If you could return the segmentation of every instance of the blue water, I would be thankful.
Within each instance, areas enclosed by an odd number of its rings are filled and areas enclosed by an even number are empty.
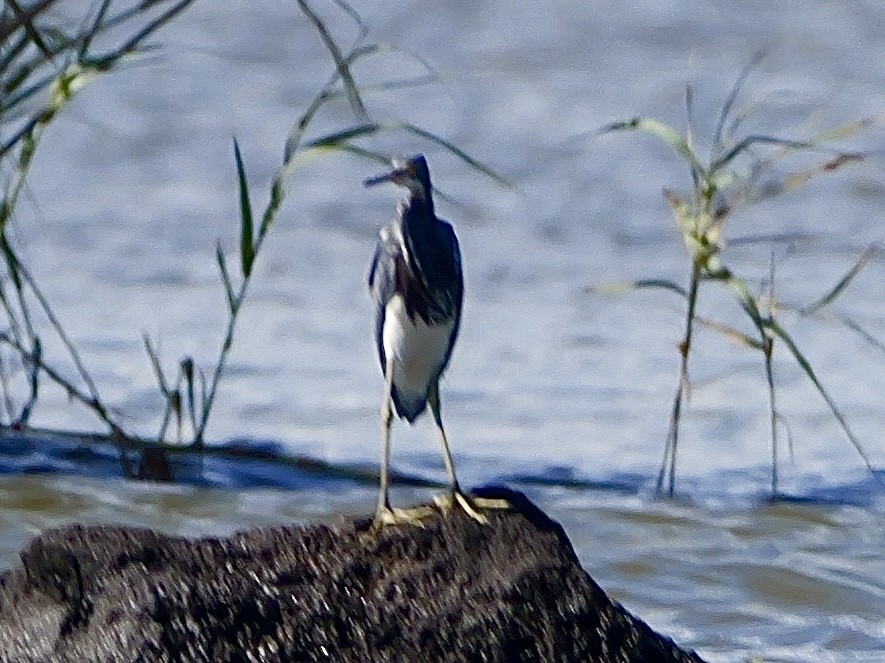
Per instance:
[[[787,304],[810,303],[835,283],[869,243],[883,241],[881,217],[885,177],[885,11],[878,2],[775,4],[761,1],[719,5],[686,1],[632,5],[568,2],[354,2],[377,41],[400,48],[354,67],[361,85],[426,73],[414,53],[441,74],[435,84],[365,94],[372,117],[405,119],[448,138],[513,182],[514,190],[499,187],[438,147],[400,132],[366,144],[396,153],[426,152],[440,192],[439,213],[453,222],[462,241],[467,296],[461,336],[442,389],[444,414],[459,471],[467,485],[504,481],[526,490],[567,527],[588,570],[632,610],[711,660],[879,660],[884,644],[885,589],[882,579],[885,354],[836,324],[779,313],[845,414],[879,474],[870,475],[820,398],[781,346],[775,353],[778,401],[794,444],[791,460],[782,436],[781,486],[789,501],[768,506],[770,443],[762,358],[701,327],[691,360],[692,391],[683,423],[675,503],[652,497],[675,383],[683,309],[673,294],[651,291],[615,296],[588,294],[589,285],[660,276],[686,284],[688,263],[661,189],[688,190],[688,171],[670,150],[648,137],[626,134],[592,138],[592,131],[612,121],[645,114],[684,127],[684,87],[694,86],[697,141],[709,141],[719,105],[754,52],[765,51],[737,103],[751,108],[744,131],[802,138],[866,116],[878,119],[867,131],[835,144],[868,157],[781,197],[741,210],[727,224],[726,264],[758,287],[775,258],[778,299]],[[103,397],[130,432],[148,436],[158,431],[163,407],[141,340],[142,331],[156,341],[168,372],[187,354],[209,370],[223,338],[226,311],[213,253],[219,239],[233,261],[238,245],[237,195],[231,136],[242,146],[256,207],[263,205],[289,129],[333,69],[320,40],[291,3],[224,4],[200,2],[159,37],[162,49],[87,87],[45,137],[12,229],[20,252],[83,355]],[[367,512],[373,503],[371,471],[377,463],[381,381],[371,338],[371,305],[364,285],[377,228],[391,215],[399,192],[360,186],[379,167],[353,157],[327,156],[304,165],[289,181],[289,196],[262,254],[207,437],[214,444],[244,443],[326,465],[314,475],[290,465],[234,463],[214,458],[178,469],[185,484],[157,490],[101,480],[118,472],[114,448],[100,448],[84,460],[74,443],[54,441],[51,452],[3,440],[4,500],[42,494],[0,522],[6,563],[29,534],[69,519],[133,521],[193,535],[269,522]],[[879,254],[832,307],[885,342],[885,259]],[[393,465],[409,477],[442,482],[442,463],[430,421],[394,426]],[[39,427],[101,431],[102,425],[47,382],[32,420]],[[730,297],[712,284],[701,289],[701,315],[749,330]],[[356,37],[355,27],[330,4],[316,3],[344,45]],[[351,122],[344,103],[319,118],[317,133]],[[60,344],[46,338],[47,357],[72,374]],[[778,234],[790,241],[741,243],[743,237]],[[326,476],[328,469],[358,470],[359,479]],[[400,499],[424,499],[428,489],[406,488]],[[81,496],[73,508],[52,508],[73,492]],[[828,157],[784,163],[804,169]]]

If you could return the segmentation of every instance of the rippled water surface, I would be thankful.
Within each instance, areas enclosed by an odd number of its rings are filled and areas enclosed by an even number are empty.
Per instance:
[[[650,291],[613,297],[586,294],[587,285],[646,276],[686,280],[688,265],[660,189],[688,187],[686,167],[653,139],[630,135],[591,138],[589,132],[611,121],[646,113],[682,127],[684,85],[693,83],[698,141],[713,134],[716,111],[741,69],[760,48],[766,51],[738,102],[753,107],[744,131],[800,138],[885,110],[885,9],[880,2],[732,3],[470,2],[355,2],[375,40],[401,48],[354,68],[361,84],[423,74],[414,53],[441,74],[437,84],[365,94],[373,117],[405,119],[447,137],[514,183],[514,191],[498,187],[431,143],[398,133],[373,146],[400,153],[425,151],[440,192],[439,213],[454,222],[462,242],[467,292],[461,336],[443,387],[444,414],[464,484],[506,482],[525,490],[566,527],[586,568],[612,595],[655,627],[712,661],[880,661],[885,659],[885,503],[882,470],[871,476],[804,375],[781,352],[775,357],[778,398],[795,450],[781,455],[782,501],[769,505],[767,394],[759,357],[702,327],[692,359],[693,388],[683,427],[677,500],[655,500],[653,490],[674,384],[682,308],[671,294]],[[200,3],[160,35],[162,49],[87,87],[45,137],[13,229],[20,251],[90,366],[103,397],[136,434],[156,434],[162,406],[141,341],[142,330],[156,340],[169,371],[186,354],[208,369],[223,339],[224,304],[213,255],[218,239],[232,256],[237,248],[237,199],[231,135],[240,141],[257,205],[263,205],[287,132],[333,69],[321,41],[290,2]],[[5,437],[0,455],[0,568],[13,566],[20,546],[41,529],[73,521],[132,523],[190,535],[216,535],[263,523],[316,520],[366,513],[373,505],[381,382],[371,339],[371,308],[364,284],[377,227],[391,214],[399,192],[360,186],[378,168],[354,157],[325,157],[304,165],[289,182],[290,195],[262,254],[208,437],[216,444],[234,440],[328,463],[317,472],[214,461],[182,469],[187,483],[171,486],[123,481],[112,449],[86,453],[62,441],[33,446]],[[729,218],[727,263],[757,287],[775,261],[778,296],[786,303],[812,302],[836,282],[869,242],[883,241],[885,138],[879,123],[838,147],[867,151],[869,158]],[[842,408],[876,469],[885,466],[885,354],[843,328],[782,313],[786,325]],[[873,259],[833,307],[882,340],[885,336],[885,260]],[[413,429],[394,427],[394,466],[413,477],[443,479],[432,425],[423,419]],[[47,383],[33,419],[41,427],[98,430],[102,427]],[[740,311],[712,285],[702,290],[701,313],[740,326]],[[316,0],[344,44],[357,37],[349,19]],[[318,133],[350,122],[343,105],[319,118]],[[742,244],[739,238],[772,233],[790,236],[790,242]],[[397,501],[425,500],[428,490],[402,487]],[[46,356],[67,367],[61,348],[47,340]]]

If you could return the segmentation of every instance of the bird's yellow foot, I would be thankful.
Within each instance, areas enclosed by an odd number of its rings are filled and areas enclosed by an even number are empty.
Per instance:
[[[481,524],[488,524],[488,519],[479,510],[504,509],[512,508],[508,500],[484,498],[466,495],[458,489],[447,494],[434,497],[434,503],[446,514],[456,507],[462,508],[467,515]]]
[[[392,508],[388,506],[381,506],[376,512],[373,522],[373,527],[378,528],[388,525],[416,525],[420,527],[424,526],[422,521],[434,515],[435,511],[431,507],[422,506],[406,509],[402,509]]]

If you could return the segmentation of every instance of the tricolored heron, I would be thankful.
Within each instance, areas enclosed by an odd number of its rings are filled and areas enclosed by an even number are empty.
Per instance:
[[[425,158],[420,154],[403,161],[395,161],[392,172],[365,181],[366,187],[390,181],[407,188],[408,194],[399,204],[394,219],[381,229],[368,280],[375,307],[375,339],[385,383],[381,412],[383,433],[379,499],[374,522],[388,524],[413,521],[430,514],[428,509],[391,510],[388,493],[390,438],[393,410],[411,424],[430,405],[442,447],[451,493],[451,498],[436,501],[444,510],[457,504],[478,521],[486,522],[474,507],[501,507],[500,501],[469,498],[461,491],[442,421],[440,409],[439,380],[447,366],[459,331],[464,289],[459,243],[452,226],[435,215],[429,170]]]

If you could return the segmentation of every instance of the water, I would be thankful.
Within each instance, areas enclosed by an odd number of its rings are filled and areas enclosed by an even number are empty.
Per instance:
[[[871,478],[815,391],[782,350],[777,357],[778,398],[795,444],[793,461],[782,455],[781,480],[790,500],[769,506],[767,397],[759,357],[702,328],[692,359],[693,386],[678,461],[680,501],[651,498],[674,385],[682,311],[675,296],[652,291],[609,298],[585,294],[587,285],[656,275],[684,282],[689,269],[660,188],[686,189],[687,171],[668,149],[633,134],[591,139],[587,133],[613,120],[648,114],[682,127],[684,84],[694,84],[698,135],[710,138],[717,109],[740,70],[760,47],[767,53],[749,80],[741,102],[759,102],[746,130],[802,137],[885,109],[885,11],[877,2],[715,5],[687,1],[633,6],[542,2],[356,3],[377,40],[403,49],[355,68],[364,84],[424,72],[408,53],[418,53],[445,77],[441,84],[366,95],[373,116],[403,118],[446,136],[514,182],[516,191],[501,189],[429,143],[398,133],[374,145],[404,153],[426,151],[436,183],[451,198],[438,202],[441,215],[455,222],[463,247],[468,292],[462,334],[443,388],[444,410],[459,469],[466,484],[505,480],[524,489],[566,527],[586,567],[607,590],[650,623],[711,660],[876,661],[885,656],[883,477]],[[161,404],[141,341],[142,330],[157,341],[169,372],[184,354],[210,368],[223,336],[224,305],[213,256],[216,240],[234,257],[238,239],[232,134],[242,146],[256,205],[261,205],[290,126],[332,70],[322,44],[289,2],[247,5],[199,4],[161,35],[162,51],[88,87],[45,138],[13,230],[22,254],[83,354],[104,397],[131,431],[149,436],[159,428]],[[370,468],[377,461],[379,381],[365,280],[376,229],[390,215],[399,191],[360,187],[376,167],[351,157],[314,160],[291,179],[290,195],[262,255],[208,436],[217,443],[240,439],[340,465]],[[22,543],[40,529],[70,521],[125,522],[189,534],[220,534],[258,524],[362,514],[374,504],[372,483],[311,474],[245,473],[223,463],[205,468],[209,477],[170,488],[106,479],[116,473],[112,452],[83,462],[73,453],[8,449],[0,459],[0,567],[12,566]],[[867,150],[870,158],[730,218],[729,238],[775,232],[805,238],[774,246],[779,298],[809,303],[836,282],[868,242],[880,241],[885,164],[881,123],[839,147]],[[784,313],[783,320],[841,406],[876,468],[885,465],[884,355],[844,329]],[[833,308],[885,337],[885,260],[872,261]],[[394,466],[421,478],[442,479],[441,461],[429,421],[394,428]],[[46,384],[33,422],[41,427],[101,430],[100,424]],[[733,243],[726,258],[733,269],[755,282],[767,276],[771,245]],[[703,290],[702,315],[740,325],[734,305],[711,286]],[[347,44],[357,33],[344,18],[325,7],[336,34]],[[316,130],[340,128],[346,108],[323,117]],[[396,500],[426,499],[427,490],[403,489]],[[67,368],[59,346],[47,341],[47,356]]]

